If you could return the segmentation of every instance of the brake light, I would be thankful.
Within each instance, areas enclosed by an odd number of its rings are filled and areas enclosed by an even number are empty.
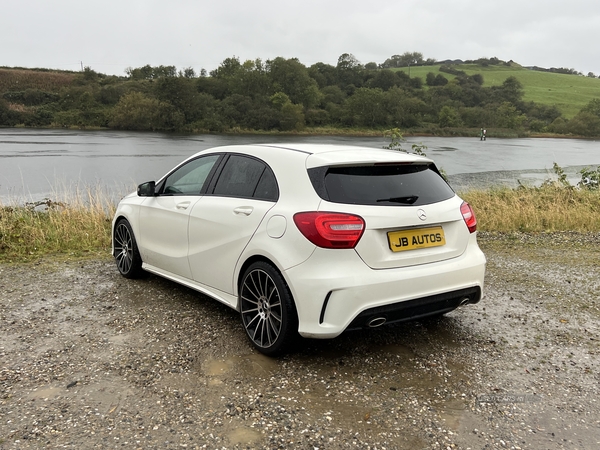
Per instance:
[[[365,227],[365,223],[361,216],[349,214],[329,212],[302,212],[294,215],[294,221],[299,230],[309,241],[318,246],[324,248],[348,249],[355,247],[363,234]]]
[[[477,229],[477,221],[473,210],[467,202],[463,202],[460,208],[463,218],[468,228],[470,233],[474,233]]]

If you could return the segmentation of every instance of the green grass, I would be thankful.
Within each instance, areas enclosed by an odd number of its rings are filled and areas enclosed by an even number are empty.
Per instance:
[[[14,205],[4,205],[0,202],[0,262],[10,262],[34,260],[47,255],[57,255],[61,257],[77,257],[109,255],[111,222],[116,206],[102,190],[87,189],[87,191],[72,195],[66,195],[57,201],[48,200],[36,204]]]
[[[576,115],[592,98],[600,98],[600,79],[580,76],[545,72],[530,70],[517,65],[507,66],[490,66],[484,67],[474,64],[455,65],[457,70],[462,70],[468,75],[481,74],[484,79],[484,87],[496,86],[501,85],[509,76],[514,76],[522,83],[524,90],[524,101],[531,101],[546,105],[554,105],[562,112],[564,117],[569,119]],[[419,66],[410,68],[410,77],[421,77],[424,81],[428,72],[432,72],[436,74],[440,73],[449,79],[455,79],[453,75],[439,71],[440,64],[433,66]],[[408,73],[408,68],[400,68],[404,72]]]
[[[108,195],[99,190],[91,190],[74,196],[69,196],[58,202],[46,201],[46,210],[42,211],[29,205],[21,206],[0,204],[0,263],[34,261],[46,256],[62,259],[67,258],[105,257],[109,256],[111,222],[115,207],[114,202],[110,201]],[[473,206],[477,217],[479,230],[493,232],[524,232],[531,233],[564,231],[591,232],[600,232],[600,191],[596,191],[565,187],[557,183],[549,183],[540,187],[509,188],[464,192],[459,195]]]
[[[503,188],[461,193],[461,197],[473,206],[478,222],[478,229],[483,231],[502,232],[555,232],[559,231],[600,232],[600,191],[583,189],[569,188],[556,184],[549,184],[542,187],[524,187],[516,189]]]

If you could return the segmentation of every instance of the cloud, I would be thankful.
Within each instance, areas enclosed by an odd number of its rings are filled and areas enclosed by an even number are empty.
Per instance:
[[[307,0],[303,2],[264,1],[199,0],[146,1],[138,0],[106,0],[93,6],[89,3],[70,0],[24,0],[3,5],[3,25],[0,29],[0,66],[42,67],[78,70],[82,64],[104,73],[123,74],[126,66],[139,67],[145,64],[214,69],[227,57],[237,56],[242,60],[260,58],[264,60],[279,56],[296,57],[307,66],[319,62],[334,64],[341,53],[352,53],[362,62],[381,62],[395,54],[416,51],[435,59],[457,58],[472,59],[495,56],[527,65],[570,67],[585,73],[591,71],[600,75],[600,50],[592,44],[600,27],[600,5],[596,1],[571,0],[567,6],[561,1],[507,0],[503,2],[420,0],[374,0],[370,2],[350,0]]]

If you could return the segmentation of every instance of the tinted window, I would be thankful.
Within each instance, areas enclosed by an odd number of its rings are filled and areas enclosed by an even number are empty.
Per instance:
[[[335,167],[311,169],[309,173],[314,186],[321,197],[335,203],[370,205],[421,205],[433,203],[445,200],[454,196],[454,192],[437,171],[433,165],[419,164],[395,164],[391,165],[351,167]]]
[[[266,167],[257,186],[254,194],[254,198],[264,200],[277,201],[278,197],[278,186],[274,175],[270,168]]]
[[[226,163],[215,186],[213,193],[216,195],[242,197],[252,197],[266,168],[265,164],[255,159],[233,154]]]
[[[203,157],[190,161],[176,170],[166,178],[163,190],[163,194],[174,194],[195,195],[199,194],[210,172],[220,155],[212,155]]]

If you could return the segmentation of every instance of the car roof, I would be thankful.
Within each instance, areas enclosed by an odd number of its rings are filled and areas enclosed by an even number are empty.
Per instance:
[[[267,144],[235,145],[221,147],[217,147],[206,150],[201,153],[210,152],[234,152],[245,153],[257,156],[261,154],[283,151],[301,152],[307,156],[306,167],[310,168],[334,165],[392,163],[396,162],[401,163],[429,163],[433,161],[424,157],[395,150],[358,146],[335,144],[288,143],[287,143],[271,143]]]
[[[297,144],[283,144],[279,145],[267,144],[269,146],[283,148],[295,151],[300,151],[310,154],[306,162],[307,168],[319,167],[333,165],[392,163],[397,162],[432,162],[430,159],[396,150],[358,146],[334,144],[317,144],[299,143]]]

